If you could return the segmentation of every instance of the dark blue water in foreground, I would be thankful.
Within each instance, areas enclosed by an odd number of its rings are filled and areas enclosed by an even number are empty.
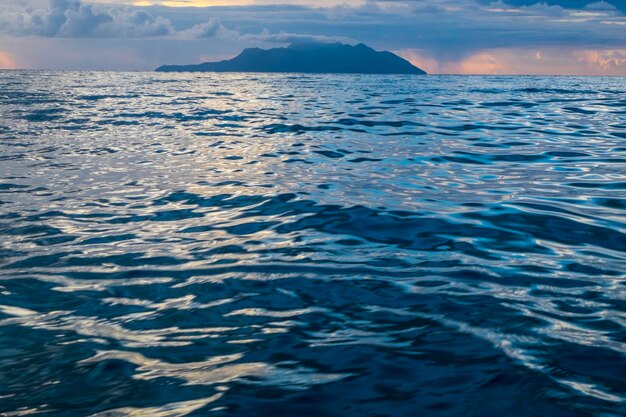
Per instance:
[[[2,72],[0,80],[0,416],[38,415],[68,417],[299,416],[623,416],[626,406],[626,78],[333,76]]]

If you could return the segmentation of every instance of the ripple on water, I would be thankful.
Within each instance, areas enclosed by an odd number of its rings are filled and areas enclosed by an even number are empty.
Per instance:
[[[0,414],[72,416],[269,416],[342,415],[619,416],[626,413],[626,284],[626,126],[624,122],[623,78],[331,76],[319,75],[2,72],[0,96]]]

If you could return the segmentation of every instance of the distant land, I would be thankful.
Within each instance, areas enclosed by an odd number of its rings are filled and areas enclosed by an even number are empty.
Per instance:
[[[210,62],[194,65],[165,65],[160,67],[155,71],[166,72],[271,72],[320,73],[351,73],[374,74],[427,74],[423,70],[413,65],[408,61],[390,52],[385,51],[379,52],[363,44],[353,45],[337,43],[305,43],[295,44],[285,48],[275,48],[266,50],[258,48],[248,48],[235,58],[218,62]]]

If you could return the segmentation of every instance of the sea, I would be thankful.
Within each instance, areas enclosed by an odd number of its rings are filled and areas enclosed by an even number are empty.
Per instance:
[[[238,417],[410,417],[622,416],[626,415],[626,78],[605,77],[337,75],[0,71],[0,416],[121,417],[233,416]]]

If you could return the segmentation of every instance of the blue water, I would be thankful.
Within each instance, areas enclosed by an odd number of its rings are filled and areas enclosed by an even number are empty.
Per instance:
[[[623,416],[626,406],[626,78],[405,76],[0,72],[0,416],[128,417],[227,416],[390,416]]]

